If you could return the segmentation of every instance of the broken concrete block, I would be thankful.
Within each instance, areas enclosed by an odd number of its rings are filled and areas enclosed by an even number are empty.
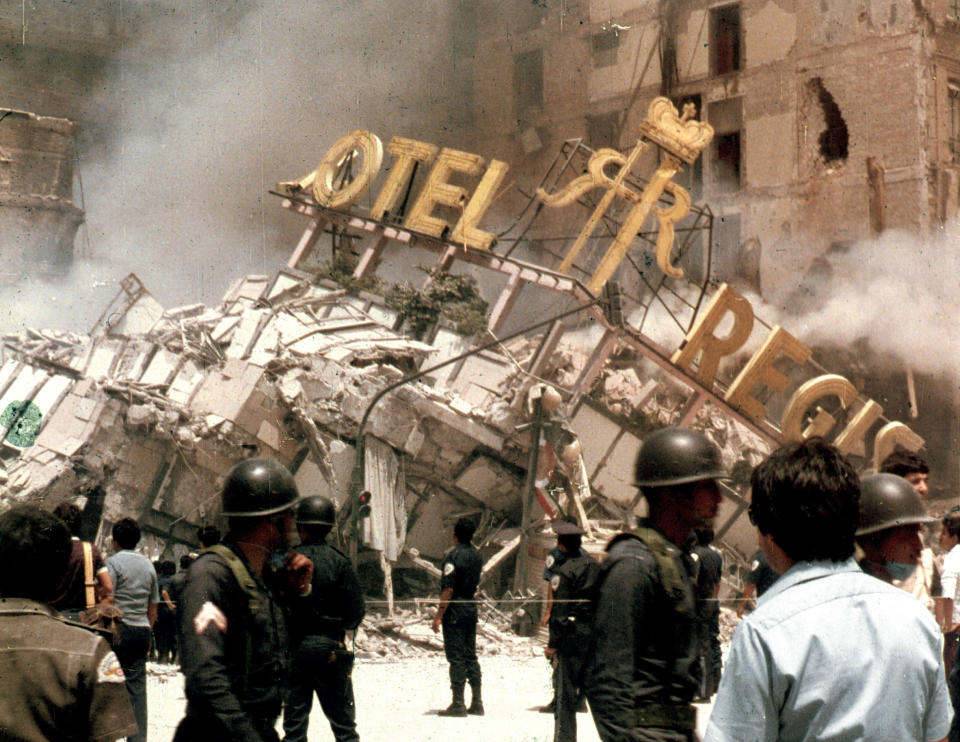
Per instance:
[[[158,411],[155,406],[147,404],[136,404],[130,406],[127,411],[126,420],[129,425],[136,426],[154,425],[158,421],[159,417]]]
[[[257,432],[256,437],[274,450],[279,451],[281,447],[281,434],[279,428],[267,421],[263,419]]]
[[[459,397],[456,397],[449,402],[449,406],[457,412],[463,415],[468,416],[473,413],[473,408],[471,404]]]

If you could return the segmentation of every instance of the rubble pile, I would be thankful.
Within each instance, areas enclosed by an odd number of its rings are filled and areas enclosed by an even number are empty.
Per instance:
[[[416,657],[443,651],[442,636],[431,631],[431,623],[436,603],[428,601],[418,601],[414,609],[396,608],[392,616],[381,613],[369,613],[357,631],[355,642],[357,656],[362,659],[376,659],[384,657]],[[479,608],[479,618],[477,626],[477,650],[485,655],[504,654],[512,657],[542,655],[545,638],[518,636],[511,628],[510,620],[506,614],[498,609],[492,601],[485,598]]]
[[[680,382],[615,352],[587,393],[565,408],[551,382],[562,388],[582,374],[591,350],[565,337],[537,378],[523,370],[539,346],[538,339],[515,342],[498,353],[484,351],[440,367],[470,347],[469,341],[440,326],[427,344],[396,331],[403,320],[374,296],[353,294],[287,267],[272,276],[247,276],[235,281],[216,308],[198,304],[164,310],[132,273],[89,334],[30,329],[4,337],[4,361],[0,369],[0,505],[34,501],[50,508],[65,500],[80,500],[104,543],[114,522],[128,515],[140,520],[144,549],[150,557],[173,559],[195,548],[197,526],[217,520],[220,479],[239,458],[257,455],[278,459],[293,471],[302,493],[327,495],[348,513],[358,465],[374,506],[360,525],[358,568],[375,576],[371,591],[387,594],[387,617],[369,618],[362,633],[371,653],[431,651],[440,644],[421,615],[394,604],[394,597],[436,595],[439,560],[450,546],[450,527],[457,517],[470,514],[480,522],[475,539],[486,561],[480,587],[495,597],[514,586],[521,542],[527,538],[524,585],[541,590],[543,561],[554,540],[547,521],[560,511],[576,515],[598,553],[613,534],[635,518],[637,502],[631,469],[643,430],[676,422],[686,399]],[[695,424],[719,444],[730,467],[762,453],[762,443],[707,404],[698,410]],[[543,410],[536,458],[534,532],[524,538],[519,529],[531,452],[533,409]],[[481,634],[487,644],[502,644],[516,630],[514,609],[489,604]],[[418,370],[438,366],[422,378],[380,393]]]

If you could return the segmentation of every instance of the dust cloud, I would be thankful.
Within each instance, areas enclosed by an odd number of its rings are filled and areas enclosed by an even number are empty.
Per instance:
[[[436,0],[389,3],[360,2],[318,3],[248,0],[226,3],[195,0],[115,0],[105,10],[119,16],[124,38],[95,94],[119,102],[120,115],[107,140],[78,156],[86,218],[76,242],[84,257],[63,281],[33,282],[0,292],[6,311],[0,315],[0,330],[44,323],[85,332],[103,307],[100,281],[115,282],[133,270],[163,305],[218,301],[232,279],[245,273],[269,273],[285,260],[306,225],[304,218],[285,211],[269,192],[277,181],[295,179],[311,171],[334,140],[356,128],[371,129],[386,142],[394,134],[430,139],[455,126],[468,101],[469,79],[454,65],[469,62],[469,49],[454,64],[450,50],[460,42],[466,5]],[[27,291],[60,302],[43,307],[16,299]],[[85,303],[93,311],[75,313]]]
[[[891,230],[875,240],[862,241],[818,259],[789,296],[769,297],[762,306],[755,297],[750,297],[757,315],[769,322],[777,322],[809,346],[851,347],[859,343],[869,350],[872,362],[891,372],[909,366],[918,372],[956,376],[960,361],[960,328],[955,317],[960,259],[960,223],[953,222],[927,239]]]

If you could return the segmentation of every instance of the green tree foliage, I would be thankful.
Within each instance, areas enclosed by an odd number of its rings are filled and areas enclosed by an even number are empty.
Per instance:
[[[471,335],[485,328],[488,303],[480,297],[475,280],[471,276],[449,274],[437,268],[419,267],[432,278],[426,289],[418,289],[407,283],[393,285],[385,294],[387,304],[402,316],[415,337],[420,338],[441,318],[449,320],[454,326],[457,332],[463,335]]]

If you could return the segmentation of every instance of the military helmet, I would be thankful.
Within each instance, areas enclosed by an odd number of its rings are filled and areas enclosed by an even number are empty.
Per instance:
[[[643,487],[661,487],[678,485],[711,479],[725,479],[729,477],[723,469],[719,449],[701,432],[687,428],[672,427],[655,431],[644,439],[636,461],[636,485]]]
[[[299,499],[297,487],[292,474],[280,463],[271,459],[255,458],[242,461],[234,466],[228,474],[221,495],[223,515],[233,517],[247,517],[271,515],[292,507]]]
[[[334,504],[329,498],[322,496],[314,496],[303,499],[299,504],[297,510],[297,525],[326,525],[333,526],[335,522],[336,508]]]
[[[888,473],[869,474],[861,478],[859,526],[856,532],[857,537],[905,525],[931,523],[937,521],[926,514],[921,498],[910,483],[900,476]]]

